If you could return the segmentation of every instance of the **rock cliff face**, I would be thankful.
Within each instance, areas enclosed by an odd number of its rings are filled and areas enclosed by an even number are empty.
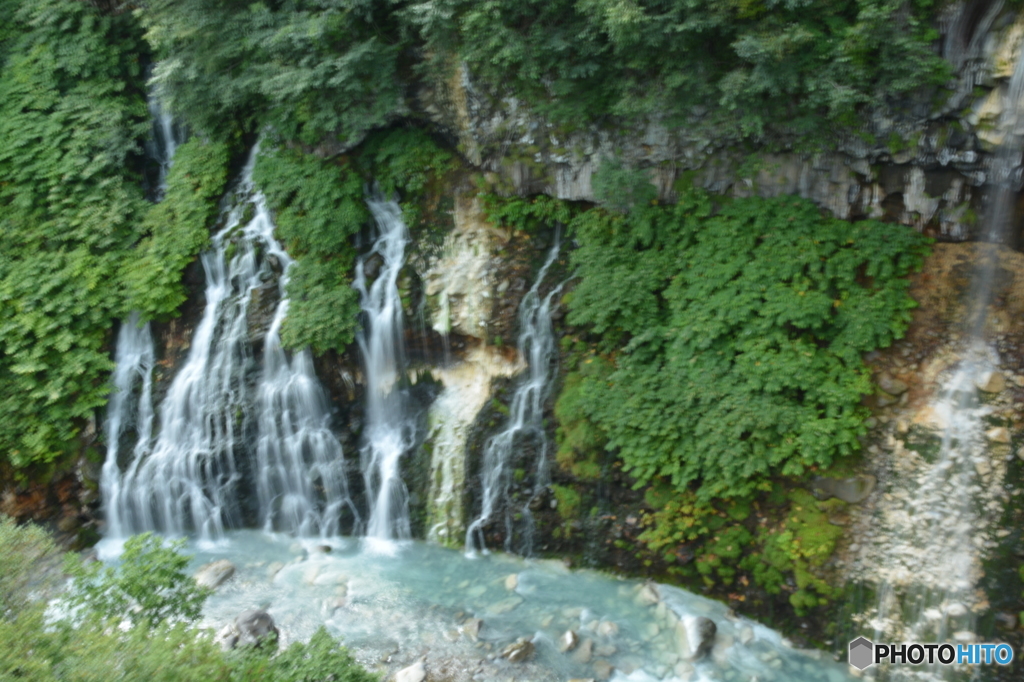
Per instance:
[[[457,66],[449,78],[422,86],[412,108],[456,141],[470,164],[486,172],[489,180],[509,194],[545,194],[568,200],[597,201],[592,179],[600,165],[615,157],[631,167],[645,169],[663,201],[674,199],[676,181],[685,178],[715,193],[768,197],[793,194],[809,199],[841,218],[871,217],[901,222],[946,240],[969,240],[985,212],[984,198],[993,177],[992,153],[1013,126],[1003,114],[1010,106],[1009,84],[1019,66],[1024,35],[1024,16],[1004,8],[1002,2],[957,2],[947,8],[941,25],[943,54],[952,64],[956,73],[943,104],[934,107],[934,93],[924,93],[918,101],[881,104],[868,114],[857,133],[836,133],[833,152],[797,151],[777,143],[753,152],[726,133],[716,136],[698,113],[690,126],[670,129],[655,119],[638,126],[564,131],[532,112],[521,100],[488,90],[475,81],[465,66]]]

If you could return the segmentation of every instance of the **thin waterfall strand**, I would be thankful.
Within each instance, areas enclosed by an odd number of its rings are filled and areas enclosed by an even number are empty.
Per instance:
[[[397,390],[403,359],[403,330],[402,307],[397,282],[404,260],[408,236],[398,203],[376,196],[366,201],[380,233],[370,253],[357,263],[355,286],[360,293],[365,323],[358,339],[366,367],[366,435],[361,455],[362,467],[370,508],[367,536],[379,539],[405,539],[411,536],[408,509],[408,493],[400,472],[400,459],[413,445],[414,425],[405,413],[401,391]],[[371,286],[367,287],[365,261],[374,256],[382,258],[382,266]]]
[[[113,388],[108,405],[105,430],[108,453],[101,472],[101,489],[106,521],[106,531],[109,536],[119,538],[127,534],[126,522],[122,517],[126,494],[119,466],[121,439],[133,425],[136,435],[136,443],[132,455],[132,463],[137,462],[146,455],[151,447],[154,416],[152,396],[152,371],[155,363],[153,342],[149,323],[140,324],[140,315],[136,311],[122,324],[118,335],[115,358],[116,365],[112,381]]]
[[[541,298],[539,291],[547,272],[559,254],[560,242],[556,234],[556,239],[533,285],[521,302],[519,312],[520,331],[517,344],[520,353],[528,364],[528,375],[517,385],[511,404],[509,418],[504,430],[489,439],[485,445],[481,476],[482,498],[481,513],[467,529],[466,552],[487,550],[483,529],[499,509],[504,509],[505,547],[511,552],[514,529],[513,510],[509,503],[509,491],[512,483],[510,466],[515,447],[530,438],[536,444],[537,460],[534,488],[537,492],[549,483],[547,454],[548,442],[543,426],[543,408],[553,376],[552,362],[555,352],[555,343],[551,320],[551,305],[561,286]],[[522,515],[523,542],[522,553],[529,555],[532,550],[532,518],[528,504],[518,512]]]

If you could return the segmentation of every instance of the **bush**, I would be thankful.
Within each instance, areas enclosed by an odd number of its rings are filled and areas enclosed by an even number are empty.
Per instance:
[[[614,369],[600,376],[566,380],[574,405],[585,406],[588,420],[605,435],[639,485],[663,476],[681,492],[693,486],[700,500],[746,496],[765,485],[771,475],[796,475],[858,449],[867,413],[860,400],[873,389],[860,355],[893,342],[906,328],[914,302],[908,297],[906,275],[921,263],[927,240],[908,228],[869,221],[852,223],[824,217],[811,203],[790,198],[736,200],[715,208],[707,196],[695,191],[670,208],[642,207],[625,216],[592,209],[572,222],[581,247],[572,255],[580,279],[569,304],[569,321],[600,335],[599,347],[614,354]]]
[[[45,596],[58,587],[60,576],[52,569],[59,552],[52,539],[45,531],[34,525],[18,527],[14,520],[5,516],[0,516],[0,547],[4,547],[0,559],[0,619],[13,619],[29,605],[34,594]]]
[[[179,553],[181,542],[165,544],[160,538],[148,534],[128,540],[118,568],[104,568],[96,563],[85,567],[75,558],[66,562],[77,583],[64,602],[76,616],[73,621],[46,619],[43,613],[44,601],[31,601],[30,596],[40,588],[39,564],[57,553],[51,539],[40,529],[30,526],[17,527],[7,518],[0,519],[0,538],[5,550],[0,560],[0,597],[4,611],[0,616],[0,679],[16,679],[37,682],[110,682],[114,680],[146,680],[154,682],[255,682],[260,679],[287,682],[374,682],[379,678],[367,672],[323,627],[319,629],[308,644],[296,643],[280,653],[251,647],[224,654],[208,632],[193,627],[208,591],[200,588],[185,571],[190,558]],[[116,625],[126,617],[132,626],[125,629]]]
[[[120,567],[104,567],[99,561],[84,565],[75,555],[68,555],[66,570],[76,579],[74,589],[67,595],[67,603],[73,609],[81,610],[108,619],[126,619],[134,625],[146,624],[156,626],[164,622],[179,621],[192,622],[200,618],[202,607],[211,590],[199,586],[186,571],[190,557],[179,553],[185,543],[184,539],[165,543],[161,538],[150,533],[131,537],[125,544]]]
[[[109,374],[113,366],[105,345],[114,321],[127,313],[120,277],[138,238],[138,220],[147,207],[142,194],[137,158],[148,121],[141,65],[149,53],[130,14],[106,15],[90,3],[47,0],[24,2],[3,1],[0,58],[0,230],[4,240],[0,266],[0,451],[17,469],[34,464],[47,465],[74,450],[81,427],[107,399]]]

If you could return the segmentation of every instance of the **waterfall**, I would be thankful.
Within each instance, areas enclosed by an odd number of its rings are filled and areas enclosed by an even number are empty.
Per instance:
[[[942,386],[937,400],[926,411],[932,425],[942,434],[935,462],[917,469],[905,462],[889,493],[894,502],[872,532],[892,538],[870,558],[878,585],[878,603],[865,622],[877,641],[974,641],[977,612],[985,609],[986,599],[977,586],[983,572],[984,549],[993,545],[985,537],[998,493],[986,491],[981,474],[993,469],[985,434],[991,408],[981,403],[978,388],[985,386],[1000,363],[995,350],[985,341],[985,328],[999,258],[998,245],[1006,240],[1012,223],[1016,194],[1021,184],[1021,161],[1024,150],[1024,132],[1021,101],[1024,96],[1024,54],[1022,50],[1009,83],[999,127],[1006,135],[995,155],[989,172],[992,184],[983,239],[986,243],[974,268],[965,323],[965,348],[961,359]],[[890,679],[945,679],[950,670],[936,665],[924,674],[892,669]],[[894,457],[901,457],[904,443],[895,440]]]
[[[290,530],[301,536],[319,535],[324,538],[341,534],[340,515],[347,510],[358,526],[359,515],[349,495],[342,446],[329,428],[330,417],[324,393],[314,372],[311,352],[307,349],[294,353],[290,361],[281,344],[279,332],[288,310],[285,288],[293,261],[273,237],[274,226],[267,212],[263,195],[256,194],[257,213],[250,226],[259,241],[268,251],[268,260],[275,259],[282,271],[278,284],[281,297],[264,342],[262,379],[257,390],[258,422],[257,460],[258,490],[265,530]]]
[[[511,403],[509,417],[504,429],[485,443],[481,475],[482,503],[480,515],[469,526],[466,537],[466,551],[486,550],[483,527],[500,508],[504,508],[505,544],[507,551],[512,551],[513,511],[508,501],[512,481],[511,460],[514,450],[532,440],[537,450],[537,466],[533,491],[538,492],[549,483],[548,459],[547,455],[548,441],[543,425],[543,407],[553,375],[552,360],[555,355],[555,342],[551,321],[551,304],[561,285],[541,298],[539,291],[546,274],[560,251],[558,235],[533,285],[524,297],[519,308],[520,331],[516,346],[528,364],[528,374],[518,383]],[[528,503],[518,513],[522,515],[523,546],[521,554],[529,555],[532,551],[532,517]]]
[[[166,179],[178,146],[183,141],[185,136],[180,126],[176,124],[172,116],[165,108],[157,92],[152,92],[148,99],[148,106],[150,114],[153,120],[152,133],[146,144],[147,155],[159,165],[159,172],[155,189],[150,190],[151,197],[157,201],[161,200],[166,190]]]
[[[402,392],[396,389],[403,360],[403,331],[402,306],[397,284],[399,273],[403,265],[408,236],[398,203],[375,195],[366,201],[380,233],[368,255],[357,262],[355,285],[361,295],[361,308],[364,314],[364,328],[357,338],[365,363],[367,421],[361,460],[371,514],[366,531],[369,537],[381,539],[407,539],[411,535],[408,511],[408,492],[402,479],[399,466],[402,455],[413,446],[415,426],[405,413]],[[367,289],[366,267],[368,259],[379,257],[382,263],[373,284]]]
[[[902,479],[893,483],[892,494],[901,503],[897,510],[878,520],[876,531],[901,540],[882,543],[877,560],[880,581],[876,611],[867,623],[878,641],[960,641],[975,628],[972,608],[979,600],[974,588],[982,574],[980,537],[988,510],[976,500],[978,463],[986,461],[985,418],[992,410],[979,401],[976,387],[997,364],[993,354],[983,345],[975,345],[945,383],[938,399],[930,408],[934,423],[943,425],[938,454],[933,465],[904,472]],[[899,588],[906,592],[900,599]]]
[[[159,433],[151,448],[140,440],[133,459],[121,477],[117,496],[109,498],[110,518],[117,518],[121,534],[152,530],[176,536],[192,530],[205,542],[222,537],[225,527],[242,525],[241,503],[242,466],[253,465],[262,521],[267,529],[325,535],[339,533],[339,512],[348,508],[358,520],[347,490],[341,445],[328,428],[329,417],[323,392],[315,376],[309,351],[296,352],[290,361],[280,345],[279,331],[289,305],[284,290],[292,260],[273,238],[274,226],[262,195],[253,187],[252,174],[257,152],[255,148],[244,168],[240,182],[225,206],[224,228],[213,237],[211,248],[200,256],[206,278],[206,307],[191,339],[188,357],[172,382],[159,410]],[[261,375],[250,342],[250,320],[257,315],[251,302],[276,293],[280,298],[264,340]],[[113,473],[118,464],[107,459]]]
[[[125,492],[119,467],[121,439],[133,423],[137,440],[131,457],[137,461],[151,446],[153,425],[152,370],[155,362],[153,344],[149,323],[140,324],[140,316],[136,311],[121,326],[117,340],[115,359],[116,365],[112,381],[113,388],[108,405],[105,431],[108,453],[101,472],[101,490],[107,525],[107,534],[113,537],[123,537],[127,528],[121,514]]]

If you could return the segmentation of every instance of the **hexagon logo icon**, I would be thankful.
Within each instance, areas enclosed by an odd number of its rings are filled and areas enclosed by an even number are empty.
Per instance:
[[[848,658],[849,664],[858,669],[863,670],[873,664],[873,652],[874,646],[872,642],[863,637],[859,637],[849,643],[849,653]]]

